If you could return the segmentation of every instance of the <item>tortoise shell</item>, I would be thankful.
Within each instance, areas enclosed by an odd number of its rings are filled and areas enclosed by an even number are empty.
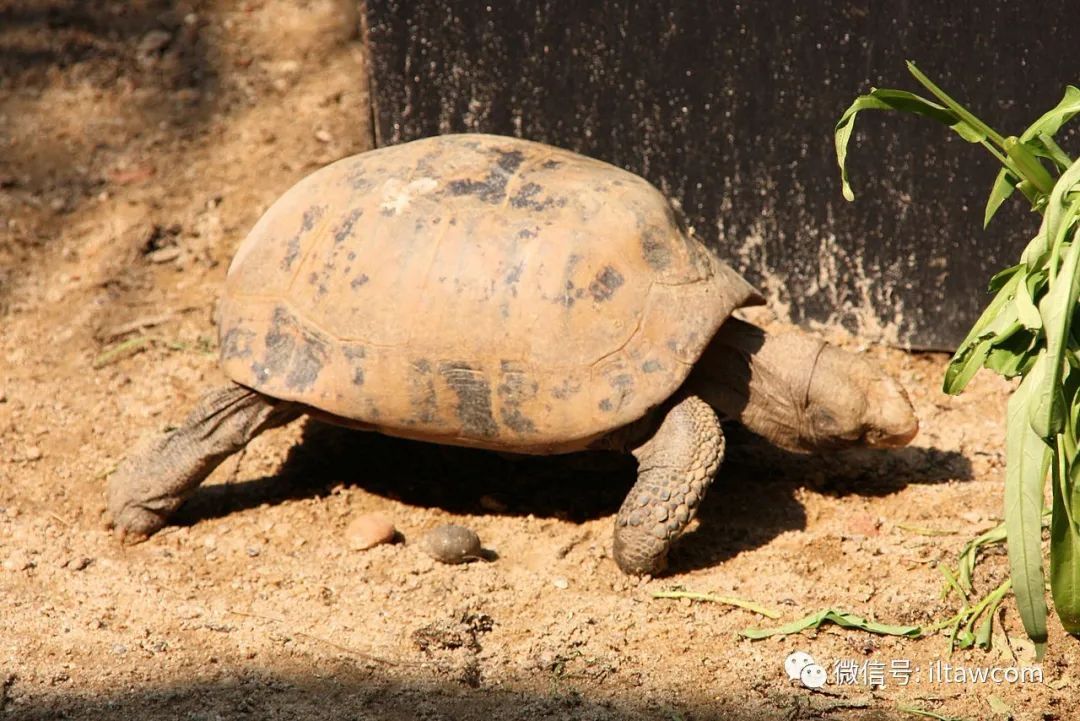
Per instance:
[[[437,442],[532,453],[569,452],[643,416],[678,390],[714,333],[736,307],[761,300],[745,280],[686,232],[664,195],[642,178],[608,164],[545,145],[512,138],[482,135],[447,135],[381,149],[337,161],[300,181],[268,209],[239,247],[228,273],[219,314],[223,370],[236,382],[273,397],[299,402],[351,425]]]

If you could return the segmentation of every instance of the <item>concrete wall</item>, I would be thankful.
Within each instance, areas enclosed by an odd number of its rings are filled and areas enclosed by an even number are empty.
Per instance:
[[[812,3],[755,2],[502,0],[488,4],[442,0],[367,0],[377,139],[382,146],[439,133],[474,131],[505,133],[556,144],[607,160],[643,175],[681,203],[697,233],[768,293],[776,309],[798,322],[837,322],[872,338],[914,347],[951,349],[986,302],[985,283],[995,270],[1012,263],[1038,224],[1018,203],[986,232],[980,230],[984,199],[997,168],[988,154],[924,119],[865,114],[853,142],[851,168],[857,199],[852,205],[841,198],[832,139],[833,124],[854,97],[872,86],[918,88],[903,66],[907,57],[1003,133],[1017,133],[1058,100],[1066,83],[1080,81],[1072,45],[1080,27],[1080,12],[1068,3],[984,3],[820,0]]]

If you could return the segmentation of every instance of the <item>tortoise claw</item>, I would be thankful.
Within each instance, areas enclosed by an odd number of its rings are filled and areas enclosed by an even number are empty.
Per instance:
[[[138,531],[134,531],[120,526],[114,526],[113,531],[114,538],[122,545],[127,546],[136,545],[144,542],[149,539],[149,535]]]

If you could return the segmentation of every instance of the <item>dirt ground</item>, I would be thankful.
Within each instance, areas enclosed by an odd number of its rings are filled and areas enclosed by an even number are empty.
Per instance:
[[[104,528],[104,478],[139,438],[176,424],[202,391],[225,380],[216,366],[213,309],[231,253],[261,212],[292,183],[323,164],[371,146],[366,74],[355,3],[344,0],[167,1],[0,0],[0,715],[30,719],[304,719],[911,718],[904,706],[965,719],[1072,719],[1080,710],[1080,647],[1053,623],[1042,683],[932,683],[926,673],[936,659],[957,665],[1010,667],[1034,663],[1010,599],[995,620],[995,650],[955,652],[941,635],[913,640],[836,629],[751,642],[737,633],[748,626],[775,625],[828,606],[896,624],[934,623],[957,610],[956,597],[942,601],[940,564],[953,565],[963,542],[995,524],[1001,513],[1003,411],[1009,385],[981,375],[960,399],[938,391],[946,357],[882,349],[828,330],[831,339],[881,361],[906,384],[923,427],[912,447],[889,453],[854,452],[819,458],[791,457],[734,434],[731,455],[691,531],[677,544],[668,576],[639,582],[622,577],[610,557],[611,518],[634,477],[631,462],[599,456],[523,460],[411,443],[301,422],[266,434],[218,471],[172,525],[143,545],[121,547]],[[817,693],[786,679],[782,661],[794,650],[807,651],[829,670],[838,661],[911,664],[921,670],[904,686],[893,676],[881,687],[831,684]],[[462,566],[439,566],[414,545],[425,530],[446,521],[475,528],[494,559]],[[393,519],[404,541],[361,552],[351,549],[346,529],[352,517],[375,510]],[[781,612],[779,622],[724,604],[653,598],[671,588],[740,597]],[[980,564],[976,586],[987,592],[1007,574],[998,548]]]

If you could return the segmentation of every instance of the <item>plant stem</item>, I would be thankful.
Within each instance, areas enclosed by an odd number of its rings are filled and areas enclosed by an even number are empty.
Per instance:
[[[913,62],[907,60],[907,67],[914,77],[962,120],[975,129],[984,134],[1000,147],[1004,148],[1004,137],[995,131],[944,92],[918,69]]]

